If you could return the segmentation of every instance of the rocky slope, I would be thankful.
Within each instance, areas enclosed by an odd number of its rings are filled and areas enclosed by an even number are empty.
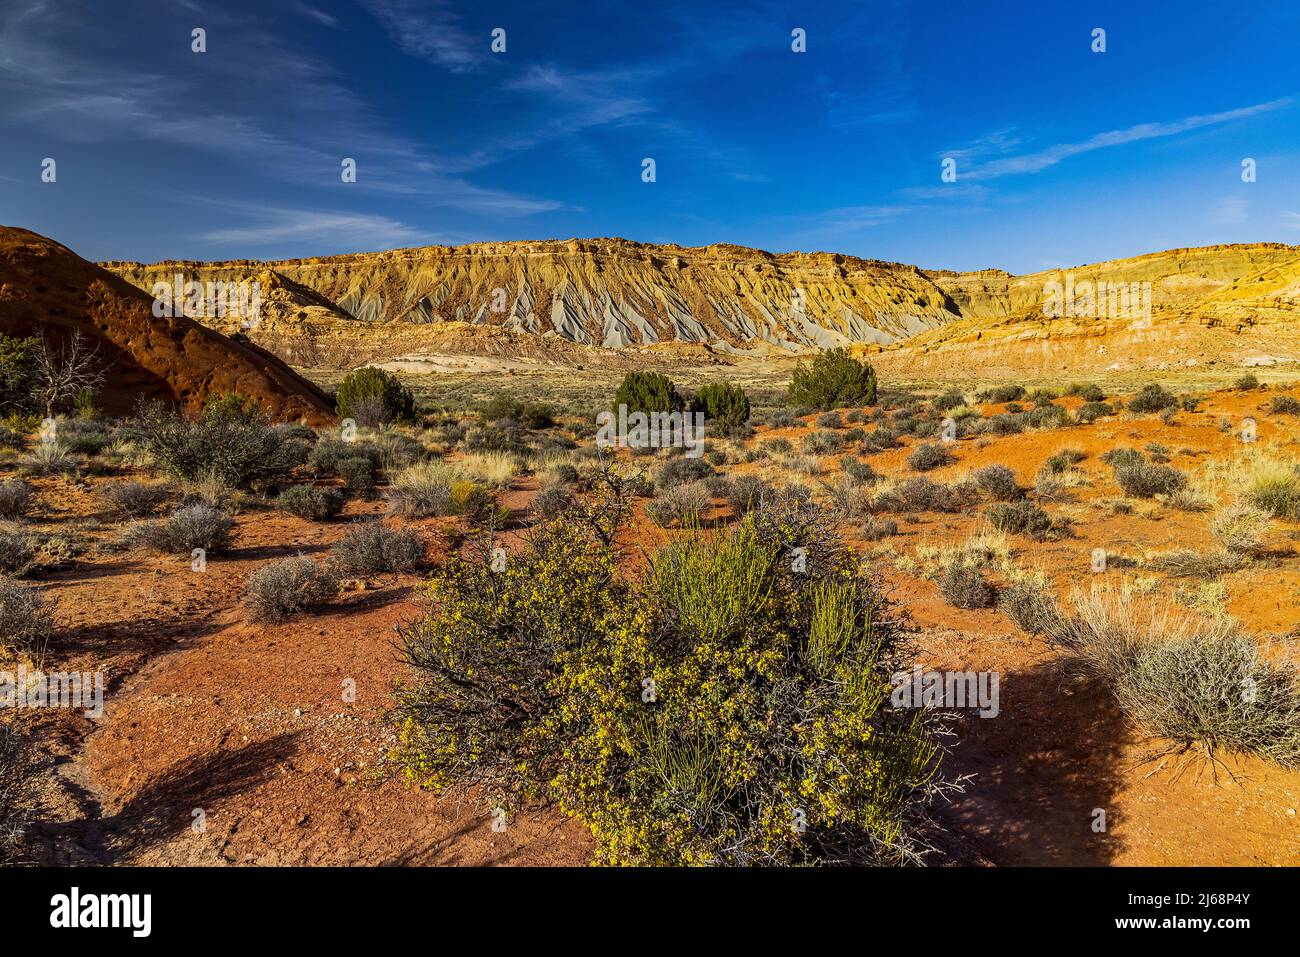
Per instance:
[[[1265,243],[1172,250],[1138,257],[1018,276],[998,270],[954,273],[824,253],[773,254],[731,245],[688,248],[598,239],[434,247],[289,261],[109,263],[105,266],[143,289],[175,277],[261,284],[263,315],[249,337],[295,365],[341,368],[370,363],[438,363],[444,356],[515,357],[556,364],[652,364],[666,360],[728,362],[745,358],[782,359],[841,344],[920,375],[1092,372],[1219,363],[1245,365],[1300,361],[1296,321],[1300,286],[1300,247]],[[236,321],[204,320],[225,332],[238,328]]]
[[[615,239],[490,243],[274,262],[162,263],[150,266],[116,261],[105,266],[144,289],[179,272],[204,280],[245,281],[261,277],[272,285],[255,338],[285,356],[306,352],[311,341],[318,360],[344,356],[349,337],[353,353],[376,359],[372,334],[379,334],[383,353],[411,352],[418,340],[442,338],[451,329],[467,346],[482,339],[473,329],[494,327],[536,346],[538,338],[555,341],[560,356],[568,354],[564,344],[618,350],[681,344],[724,355],[751,356],[799,352],[851,343],[889,344],[959,317],[956,308],[940,288],[916,268],[831,254],[775,254],[729,245],[690,248],[648,245]]]
[[[192,409],[199,408],[210,394],[235,391],[250,397],[275,418],[325,422],[332,414],[329,399],[275,356],[254,345],[233,340],[184,316],[155,318],[152,298],[136,287],[49,239],[24,229],[0,226],[0,333],[14,337],[40,336],[59,346],[77,330],[90,339],[107,371],[107,382],[97,404],[111,414],[129,413],[139,399],[161,399]]]

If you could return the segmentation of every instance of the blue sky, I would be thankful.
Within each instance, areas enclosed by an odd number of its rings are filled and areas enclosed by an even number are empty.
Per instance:
[[[1183,246],[1256,241],[1300,242],[1300,8],[1292,4],[979,2],[740,4],[461,3],[407,0],[151,0],[4,0],[0,7],[0,222],[37,229],[92,259],[279,258],[474,241],[609,236],[693,246],[726,241],[777,251],[824,250],[934,267],[1034,271]],[[206,29],[207,53],[190,51],[194,27]],[[356,183],[339,178],[344,156],[357,161]],[[40,182],[45,157],[57,160],[57,182]],[[940,181],[943,158],[956,160],[957,182]],[[806,30],[807,53],[791,51],[792,29]],[[1241,161],[1256,160],[1257,181],[1242,183]],[[491,52],[491,32],[506,30],[506,53]],[[1106,53],[1090,51],[1096,27],[1106,29]],[[645,157],[656,162],[656,182],[641,181]]]

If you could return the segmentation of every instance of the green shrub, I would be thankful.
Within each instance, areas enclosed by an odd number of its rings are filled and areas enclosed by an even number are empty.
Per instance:
[[[927,795],[937,756],[924,711],[888,707],[892,677],[902,666],[904,630],[876,587],[830,537],[805,538],[811,574],[792,570],[787,534],[794,516],[778,519],[763,510],[715,537],[694,532],[659,551],[635,579],[622,575],[614,550],[594,542],[580,522],[549,522],[497,572],[480,560],[453,559],[430,587],[431,612],[401,633],[413,677],[399,698],[400,758],[412,780],[437,788],[475,786],[486,798],[513,808],[534,798],[552,801],[591,828],[600,863],[659,865],[893,863],[909,855],[908,810]]]
[[[949,464],[954,460],[947,448],[939,444],[931,443],[916,446],[908,456],[908,466],[919,471],[927,471]]]
[[[979,487],[993,498],[1000,501],[1012,501],[1022,498],[1024,493],[1018,484],[1014,472],[1005,465],[995,464],[976,470],[971,477]]]
[[[414,415],[414,399],[410,391],[395,374],[373,367],[365,367],[349,372],[340,383],[336,395],[336,408],[340,418],[350,418],[364,426],[376,426],[387,422],[412,419]]]
[[[1007,615],[1016,625],[1029,634],[1047,634],[1058,626],[1060,615],[1055,599],[1051,592],[1041,585],[1026,578],[1014,582],[1000,592],[997,599],[997,609]]]
[[[1032,535],[1044,535],[1053,528],[1051,517],[1039,506],[1029,501],[1021,500],[1012,502],[999,502],[989,507],[984,514],[989,523],[998,530],[1013,533]]]
[[[741,428],[748,422],[751,412],[750,402],[744,390],[740,387],[727,382],[717,382],[704,385],[697,393],[693,404],[695,408],[703,412],[706,422],[712,422],[721,434],[729,434]]]
[[[1125,494],[1132,497],[1150,498],[1158,494],[1173,494],[1186,486],[1186,477],[1175,469],[1166,465],[1146,463],[1116,466],[1115,475],[1117,482]]]
[[[1146,385],[1128,404],[1127,408],[1131,411],[1142,413],[1154,413],[1176,406],[1178,401],[1175,396],[1159,385],[1154,383]]]
[[[1234,388],[1243,391],[1256,389],[1260,385],[1258,378],[1252,373],[1248,373],[1236,379],[1234,383]]]
[[[482,417],[485,422],[495,422],[505,420],[513,422],[527,429],[547,429],[555,425],[555,408],[543,402],[518,400],[504,396],[496,396],[483,408]]]
[[[152,515],[169,497],[170,493],[165,486],[132,481],[116,482],[106,487],[101,494],[109,508],[123,518],[143,518]]]
[[[988,608],[994,606],[997,596],[996,589],[986,580],[978,568],[959,560],[949,563],[940,580],[939,587],[944,598],[955,607],[966,609]]]
[[[616,415],[620,407],[625,406],[629,415],[634,412],[648,414],[658,412],[679,412],[684,410],[685,404],[673,381],[663,374],[651,371],[634,371],[627,373],[617,390],[613,402],[612,409]]]
[[[818,352],[808,368],[801,362],[797,367],[788,388],[788,401],[794,405],[805,405],[824,410],[849,406],[873,405],[877,395],[877,378],[874,369],[866,362],[853,359],[843,347]]]
[[[1295,415],[1300,414],[1300,399],[1289,396],[1277,396],[1271,400],[1269,409],[1272,414],[1282,414]]]
[[[340,570],[346,573],[363,575],[393,572],[411,572],[420,567],[424,562],[425,542],[419,534],[411,530],[387,528],[377,519],[355,522],[353,527],[332,546],[331,555]]]
[[[314,559],[299,556],[264,565],[253,572],[249,579],[247,600],[249,620],[254,622],[279,623],[304,611],[324,603],[334,596],[338,589],[338,576],[328,564],[318,564]]]
[[[31,414],[38,411],[39,405],[36,399],[37,389],[37,370],[36,357],[40,342],[34,337],[19,339],[0,334],[0,414],[5,416]]]
[[[360,498],[368,498],[373,494],[376,484],[374,462],[369,457],[362,455],[353,455],[338,460],[335,466],[339,477],[343,479],[348,494]]]
[[[994,403],[1004,403],[1013,402],[1024,398],[1026,394],[1024,387],[1019,385],[1004,385],[990,388],[981,392],[978,397],[983,401]]]
[[[837,453],[843,450],[845,446],[845,440],[840,433],[829,430],[818,430],[806,436],[803,443],[803,453],[811,455],[827,455]]]
[[[144,522],[128,528],[127,542],[161,552],[188,555],[198,548],[210,554],[227,550],[233,537],[234,521],[220,509],[208,503],[200,502],[183,506],[162,522]]]
[[[855,484],[875,484],[881,480],[881,476],[869,462],[852,456],[845,456],[840,459],[840,465],[845,475]]]
[[[1101,457],[1101,461],[1114,468],[1144,464],[1146,460],[1144,455],[1140,451],[1127,447],[1121,447],[1107,451]]]
[[[1059,474],[1067,471],[1086,458],[1086,454],[1080,450],[1074,449],[1063,449],[1046,458],[1043,469],[1050,474]]]
[[[698,523],[700,516],[710,505],[710,493],[704,482],[691,482],[686,484],[677,484],[667,488],[663,493],[645,505],[646,516],[657,525],[666,527],[676,522],[684,527]]]
[[[715,470],[703,459],[694,459],[680,456],[668,460],[661,465],[655,475],[656,488],[665,489],[705,479],[715,474]]]
[[[346,502],[344,493],[336,489],[305,485],[289,487],[276,498],[276,505],[287,513],[312,521],[326,521],[335,517],[341,512]]]
[[[256,483],[273,481],[284,476],[300,459],[300,454],[259,411],[243,404],[240,396],[209,402],[198,421],[187,420],[158,403],[142,406],[127,430],[155,456],[163,468],[175,477],[191,481],[212,477],[231,488],[248,488]]]
[[[1089,401],[1080,407],[1076,415],[1079,422],[1083,424],[1090,424],[1102,417],[1114,415],[1116,411],[1114,407],[1103,401]]]

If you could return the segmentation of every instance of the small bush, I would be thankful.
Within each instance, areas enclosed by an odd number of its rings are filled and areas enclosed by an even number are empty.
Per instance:
[[[966,609],[992,608],[997,598],[996,589],[986,580],[978,568],[961,561],[953,561],[946,568],[940,580],[940,590],[944,598],[955,607]]]
[[[1095,589],[1089,594],[1075,595],[1075,615],[1062,619],[1050,636],[1074,655],[1082,673],[1110,688],[1121,708],[1141,726],[1183,748],[1195,746],[1208,755],[1223,751],[1253,754],[1292,768],[1300,765],[1300,700],[1293,672],[1270,665],[1255,642],[1228,618],[1202,619],[1168,605],[1139,603],[1131,590],[1107,593]]]
[[[995,403],[1007,403],[1025,398],[1026,393],[1025,387],[1018,385],[1006,385],[991,388],[980,393],[980,398],[984,401]]]
[[[1005,465],[995,464],[976,470],[971,477],[981,489],[993,498],[1000,501],[1013,501],[1022,498],[1024,493],[1018,484],[1014,472]]]
[[[528,429],[546,429],[555,425],[555,409],[546,403],[530,401],[522,401],[503,396],[495,396],[485,407],[482,414],[483,420],[489,422],[508,420]]]
[[[1132,399],[1128,402],[1127,407],[1130,411],[1141,413],[1156,413],[1176,406],[1178,402],[1175,396],[1157,384],[1148,384]]]
[[[1289,521],[1300,521],[1300,474],[1292,465],[1271,459],[1265,459],[1258,462],[1251,468],[1242,497],[1244,502],[1262,510],[1277,518]]]
[[[845,456],[840,459],[841,468],[847,477],[855,484],[875,484],[881,480],[880,474],[874,469],[870,463],[852,456]]]
[[[989,507],[985,512],[985,517],[995,529],[1005,532],[1030,535],[1044,535],[1053,529],[1053,523],[1048,513],[1039,506],[1031,502],[1022,500],[1013,502],[1000,502]]]
[[[1158,494],[1169,495],[1185,487],[1187,478],[1171,466],[1146,463],[1119,466],[1115,470],[1115,478],[1126,496],[1144,498],[1150,498]]]
[[[369,498],[373,493],[376,486],[374,462],[368,457],[361,455],[355,455],[338,460],[336,465],[337,473],[345,482],[345,486],[348,494],[360,498]]]
[[[1086,454],[1079,449],[1063,449],[1046,458],[1043,469],[1052,474],[1062,473],[1071,469],[1078,463],[1086,458]]]
[[[671,486],[661,495],[652,501],[647,503],[645,508],[646,514],[657,526],[667,527],[675,522],[683,526],[697,524],[702,513],[710,506],[710,493],[703,482],[692,482]]]
[[[128,541],[162,552],[189,555],[197,548],[209,553],[217,553],[226,550],[231,543],[234,521],[221,509],[206,503],[195,503],[178,508],[166,521],[143,523],[128,530]]]
[[[840,429],[844,428],[844,423],[838,412],[829,411],[818,414],[815,418],[814,423],[818,428],[827,429]]]
[[[612,409],[616,414],[621,406],[626,406],[628,413],[681,412],[686,406],[673,381],[661,373],[650,371],[634,371],[626,374],[613,399]]]
[[[18,519],[24,516],[29,508],[31,497],[31,488],[29,484],[21,479],[14,478],[0,482],[0,518],[11,519]]]
[[[363,427],[375,427],[391,421],[410,419],[414,416],[414,399],[410,391],[395,374],[373,367],[365,367],[349,372],[339,385],[336,396],[336,407],[340,418],[351,418]]]
[[[442,789],[470,787],[511,805],[549,799],[592,829],[598,863],[666,866],[899,862],[908,858],[910,813],[926,796],[936,757],[923,711],[888,707],[892,675],[901,667],[903,631],[885,599],[820,524],[800,524],[810,556],[806,573],[793,570],[788,559],[792,514],[761,510],[718,536],[689,533],[652,555],[644,571],[625,578],[613,549],[595,544],[580,523],[561,521],[544,526],[501,572],[480,561],[454,560],[430,588],[430,612],[401,633],[414,678],[399,697],[400,761],[415,782]],[[801,790],[819,795],[793,829],[789,821]],[[646,687],[660,689],[652,707],[640,701]]]
[[[743,389],[728,382],[717,382],[704,385],[695,396],[693,407],[703,412],[706,422],[712,422],[715,429],[723,434],[729,434],[745,426],[750,416],[750,402]]]
[[[1113,406],[1105,402],[1098,401],[1094,402],[1090,401],[1081,406],[1075,415],[1081,424],[1091,424],[1099,418],[1115,415],[1116,410]]]
[[[250,620],[254,622],[278,623],[313,607],[323,604],[338,592],[338,577],[329,564],[319,564],[309,557],[294,557],[265,565],[253,572],[249,579],[247,600]]]
[[[804,405],[823,410],[852,406],[872,405],[876,402],[877,386],[876,372],[868,363],[853,359],[843,347],[820,351],[814,358],[809,368],[801,363],[797,366],[788,389],[788,401],[794,405]]]
[[[715,470],[705,461],[697,458],[693,459],[682,456],[665,461],[656,472],[654,481],[657,488],[664,489],[702,480],[715,474]]]
[[[966,405],[965,396],[958,390],[950,390],[931,400],[931,407],[938,412],[946,412]]]
[[[844,449],[845,441],[841,434],[834,431],[824,430],[818,430],[806,436],[803,445],[804,454],[815,455],[826,455],[838,453]]]
[[[939,444],[931,443],[919,445],[912,450],[908,457],[908,466],[919,471],[928,471],[949,464],[954,461],[947,448]]]
[[[878,541],[898,534],[898,526],[894,520],[881,518],[876,516],[870,516],[862,524],[859,529],[860,535],[867,541]]]
[[[141,407],[128,430],[156,459],[167,472],[180,479],[194,482],[211,476],[232,488],[241,489],[282,478],[300,459],[300,447],[285,437],[253,406],[235,395],[239,402],[211,401],[197,421],[188,421],[158,403]]]
[[[761,506],[772,494],[772,488],[761,479],[752,475],[741,475],[731,482],[725,492],[725,497],[736,515],[742,515]]]
[[[542,487],[532,503],[532,510],[544,519],[552,519],[562,514],[572,507],[575,501],[574,497],[563,484],[549,484]]]
[[[38,587],[0,578],[0,648],[8,655],[16,654],[25,655],[39,662],[42,657],[54,630],[54,619],[52,606],[46,600]]]
[[[102,493],[105,501],[109,508],[123,518],[137,519],[151,516],[169,497],[169,491],[165,486],[133,481],[111,483]]]
[[[346,502],[346,496],[337,489],[305,485],[289,487],[277,497],[276,504],[285,512],[310,521],[327,521],[337,516],[342,510]]]
[[[23,575],[30,569],[36,556],[36,549],[31,537],[22,533],[5,531],[0,533],[0,575]]]
[[[1113,468],[1143,464],[1146,460],[1144,456],[1140,451],[1126,447],[1120,447],[1106,452],[1101,457],[1101,461]]]
[[[1274,414],[1280,414],[1295,415],[1300,414],[1300,399],[1289,396],[1279,396],[1272,399],[1269,408],[1270,412]]]
[[[997,602],[998,610],[1007,615],[1016,625],[1029,634],[1047,634],[1057,627],[1060,615],[1055,599],[1049,590],[1036,582],[1026,579],[1019,579],[1000,592]]]
[[[376,519],[357,522],[331,549],[331,555],[340,570],[346,573],[363,575],[393,572],[410,572],[420,567],[424,562],[425,542],[419,534],[411,530],[388,528]]]
[[[1252,373],[1248,373],[1236,379],[1233,386],[1236,390],[1243,391],[1255,389],[1259,387],[1259,379]]]

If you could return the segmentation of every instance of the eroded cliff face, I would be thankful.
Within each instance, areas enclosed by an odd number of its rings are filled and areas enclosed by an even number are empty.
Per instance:
[[[252,326],[238,318],[200,318],[222,332],[239,331],[294,365],[338,368],[438,355],[514,356],[570,366],[592,361],[618,365],[674,360],[725,362],[753,358],[786,358],[838,345],[935,375],[982,363],[1008,371],[1090,371],[1207,362],[1221,351],[1225,362],[1294,361],[1300,274],[1300,247],[1266,243],[1171,250],[1138,257],[1018,276],[998,270],[958,273],[822,253],[773,254],[730,244],[691,248],[595,238],[588,240],[488,243],[283,261],[107,263],[106,267],[144,290],[176,278],[260,284],[261,318]],[[1073,301],[1060,310],[1062,293]]]
[[[293,336],[293,325],[306,325],[327,336],[348,333],[331,324],[352,321],[351,333],[365,337],[367,327],[384,324],[384,335],[404,338],[405,327],[426,327],[449,323],[499,327],[507,332],[561,339],[578,345],[617,350],[668,343],[696,344],[723,354],[762,356],[775,351],[792,353],[853,343],[889,344],[959,317],[955,306],[939,287],[915,267],[829,254],[771,254],[743,247],[720,245],[694,249],[601,239],[561,242],[486,243],[460,247],[434,247],[281,262],[169,262],[152,265],[110,263],[105,266],[145,290],[180,273],[188,279],[263,282],[263,320],[250,335],[257,341]]]

